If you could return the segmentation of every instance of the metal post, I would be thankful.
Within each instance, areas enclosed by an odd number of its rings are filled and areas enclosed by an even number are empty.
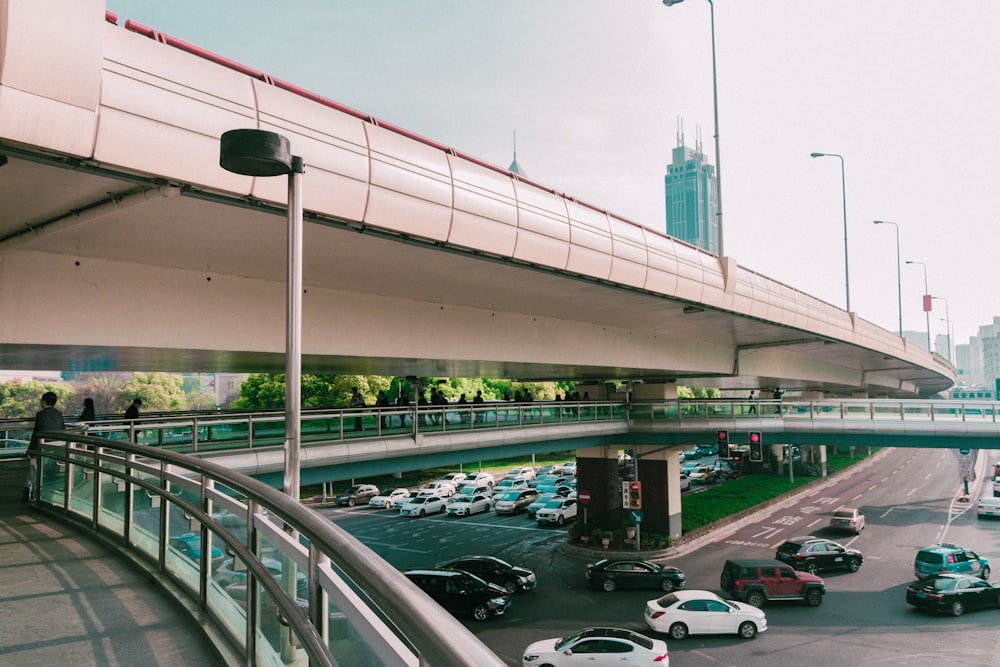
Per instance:
[[[898,305],[899,327],[899,334],[901,338],[903,334],[901,287],[901,263],[899,233],[899,227],[897,223],[889,221],[874,220],[873,224],[891,224],[895,229],[897,257],[897,285]]]
[[[844,159],[840,154],[814,152],[809,155],[814,158],[819,157],[835,157],[839,159],[841,164],[842,184],[843,220],[844,244],[845,281],[846,301],[846,308],[847,312],[851,312],[850,303],[849,272],[848,249],[847,211],[846,206],[846,185]]]
[[[924,275],[924,282],[925,286],[924,293],[925,296],[929,295],[928,281],[927,276],[927,268],[924,262],[906,260],[905,264],[917,264],[922,266]],[[931,344],[929,317],[929,311],[925,309],[927,345],[928,352],[932,354],[933,350]]]
[[[288,221],[287,254],[285,402],[285,468],[284,489],[286,494],[298,502],[300,495],[301,374],[302,273],[302,233],[303,223],[302,184],[303,163],[301,157],[293,156],[291,169],[288,175]]]

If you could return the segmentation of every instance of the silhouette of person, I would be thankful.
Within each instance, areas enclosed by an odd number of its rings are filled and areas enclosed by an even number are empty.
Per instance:
[[[752,414],[756,415],[757,411],[756,398],[753,390],[750,390],[749,397],[750,405],[748,410],[748,414]]]
[[[89,422],[95,420],[95,408],[93,399],[88,397],[83,399],[83,409],[78,418],[78,422]]]
[[[361,408],[365,407],[364,399],[363,398],[358,391],[357,387],[352,387],[352,394],[349,401],[349,408]],[[354,420],[353,431],[362,431],[362,416],[357,416]]]
[[[384,390],[379,390],[377,396],[375,404],[375,408],[386,408],[390,407],[389,401],[385,394]],[[389,427],[389,416],[380,417],[381,426],[385,429]]]
[[[473,404],[483,404],[485,401],[482,395],[482,390],[477,390],[476,394],[472,401]],[[482,423],[485,417],[485,414],[482,410],[475,412],[475,423]]]
[[[142,399],[137,397],[133,401],[126,410],[123,418],[131,421],[130,427],[133,433],[133,440],[137,443],[140,431],[135,429],[135,423],[139,415],[139,409],[142,404]]]
[[[48,431],[60,431],[65,429],[63,414],[54,407],[59,397],[53,392],[49,391],[44,393],[40,398],[41,410],[36,413],[32,432],[27,451],[29,462],[29,470],[22,496],[22,502],[28,502],[31,498],[36,478],[41,437],[40,433]]]

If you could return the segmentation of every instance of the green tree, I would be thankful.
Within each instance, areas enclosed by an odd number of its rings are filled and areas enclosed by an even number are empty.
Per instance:
[[[152,372],[148,374],[136,373],[116,395],[116,406],[119,411],[123,411],[134,398],[140,398],[143,402],[142,410],[147,411],[157,412],[166,411],[179,411],[187,409],[187,402],[186,397],[181,387],[182,381],[180,375],[158,372]]]
[[[40,398],[46,391],[53,391],[58,397],[56,408],[70,415],[76,414],[79,410],[67,412],[67,406],[72,403],[74,393],[72,387],[68,383],[31,380],[23,383],[17,380],[13,380],[6,383],[0,384],[0,413],[6,418],[32,418],[41,409]]]

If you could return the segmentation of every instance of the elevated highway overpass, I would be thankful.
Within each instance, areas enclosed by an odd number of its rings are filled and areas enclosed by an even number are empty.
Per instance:
[[[929,397],[953,385],[955,370],[948,362],[861,318],[740,265],[734,257],[714,257],[659,232],[297,87],[108,13],[100,0],[3,2],[0,49],[0,367],[12,369],[219,371],[280,371],[284,362],[284,182],[235,175],[219,167],[219,136],[228,129],[252,127],[283,133],[305,164],[303,371],[314,373],[509,377],[523,380],[636,381],[636,398],[670,398],[676,383],[727,389],[777,387],[822,395]]]

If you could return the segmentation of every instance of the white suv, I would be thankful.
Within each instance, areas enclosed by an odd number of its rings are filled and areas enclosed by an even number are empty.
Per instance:
[[[555,524],[561,526],[568,520],[575,519],[577,515],[577,500],[573,498],[562,498],[558,497],[552,499],[536,512],[536,520],[539,525],[550,524]]]

